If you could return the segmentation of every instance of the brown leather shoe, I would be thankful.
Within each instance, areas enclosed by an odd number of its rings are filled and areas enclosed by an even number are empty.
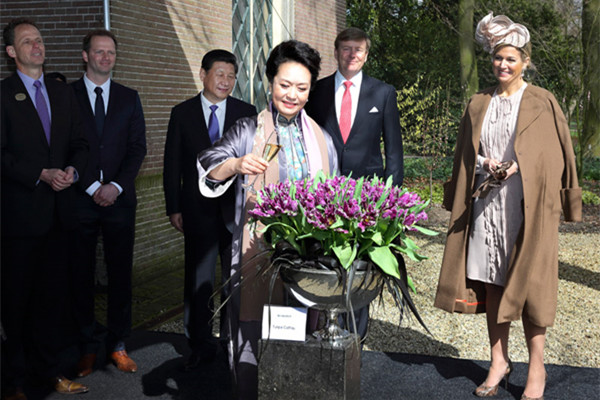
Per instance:
[[[94,352],[82,355],[76,367],[77,377],[83,377],[87,376],[92,373],[93,369],[97,356]]]
[[[135,362],[128,356],[126,350],[119,350],[121,351],[112,352],[110,357],[118,369],[124,372],[128,372],[132,373],[137,371],[137,366]]]
[[[68,379],[63,376],[58,376],[54,378],[53,377],[52,382],[56,391],[61,394],[74,394],[85,393],[89,391],[88,387],[82,384],[72,381]]]
[[[2,400],[27,400],[27,398],[23,391],[21,387],[16,387],[6,391],[2,396]]]

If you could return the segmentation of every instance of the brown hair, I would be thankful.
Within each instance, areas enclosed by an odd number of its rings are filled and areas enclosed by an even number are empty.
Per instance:
[[[107,30],[103,29],[99,29],[91,31],[84,37],[83,42],[83,51],[84,51],[89,54],[89,50],[91,46],[91,41],[93,37],[97,36],[101,36],[108,37],[112,39],[115,45],[115,50],[117,47],[117,40],[114,34],[111,32]]]
[[[369,51],[371,44],[371,42],[367,34],[361,29],[354,27],[349,27],[340,32],[337,36],[334,43],[335,49],[338,50],[341,42],[348,41],[362,41],[362,40],[366,41],[366,50]]]
[[[531,42],[527,42],[524,46],[520,47],[516,47],[512,45],[503,43],[496,46],[493,51],[492,56],[494,55],[502,48],[509,46],[516,48],[521,54],[523,62],[524,60],[525,62],[526,58],[531,58],[531,54],[532,50]]]
[[[3,38],[5,47],[14,45],[15,35],[15,28],[20,25],[25,24],[30,25],[34,27],[39,30],[36,24],[31,20],[27,18],[16,18],[11,20],[3,30]]]

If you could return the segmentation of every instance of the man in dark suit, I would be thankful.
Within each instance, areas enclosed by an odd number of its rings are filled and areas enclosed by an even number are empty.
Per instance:
[[[310,116],[331,134],[338,154],[341,175],[351,175],[355,178],[366,176],[393,177],[394,184],[400,186],[403,180],[403,157],[402,138],[396,92],[393,87],[362,72],[362,68],[367,59],[371,41],[363,30],[351,27],[340,32],[336,38],[334,54],[338,64],[338,70],[333,74],[318,81],[315,89],[311,94],[305,109]],[[383,137],[385,160],[384,164],[380,145]]]
[[[86,135],[90,144],[90,157],[87,167],[81,176],[80,190],[76,193],[76,210],[79,226],[75,240],[76,245],[72,274],[76,289],[74,299],[74,314],[80,330],[81,357],[77,367],[78,376],[85,376],[91,373],[101,344],[97,334],[99,326],[94,317],[94,285],[97,238],[102,233],[104,252],[108,278],[106,344],[106,349],[117,368],[125,372],[135,372],[138,366],[127,354],[124,342],[131,330],[131,293],[136,204],[135,180],[146,153],[145,124],[141,103],[138,92],[115,82],[109,77],[116,61],[117,40],[111,32],[104,30],[96,30],[87,34],[83,40],[82,58],[86,63],[86,74],[72,85],[78,101]]]
[[[368,76],[361,70],[367,59],[371,41],[363,30],[351,27],[340,32],[336,38],[334,54],[338,64],[338,70],[333,74],[317,82],[316,88],[311,94],[305,109],[310,116],[331,134],[339,159],[340,174],[357,178],[365,176],[393,177],[393,184],[400,186],[403,180],[403,155],[402,138],[396,92],[392,86]],[[357,311],[357,331],[363,338],[366,334],[368,321],[368,306]],[[383,138],[385,164],[381,150],[381,142]]]
[[[43,68],[45,49],[41,34],[33,22],[25,19],[11,20],[2,33],[7,53],[16,63],[17,73],[1,82],[1,213],[2,225],[1,254],[2,276],[1,285],[2,325],[7,339],[2,344],[2,385],[3,399],[26,399],[23,389],[29,361],[33,364],[33,372],[52,383],[56,391],[63,393],[80,393],[88,391],[87,387],[64,378],[58,372],[58,346],[63,340],[59,325],[64,311],[69,311],[64,297],[68,291],[68,252],[72,245],[68,239],[68,231],[74,228],[75,221],[71,208],[72,184],[78,180],[78,174],[84,170],[88,154],[88,146],[82,133],[77,102],[68,86],[53,79],[44,79]],[[26,349],[32,357],[26,359]]]
[[[204,88],[198,95],[179,104],[172,109],[165,146],[163,182],[166,202],[166,211],[172,225],[179,231],[184,233],[185,259],[184,318],[185,331],[193,352],[183,368],[190,370],[215,358],[216,346],[211,327],[212,307],[210,299],[214,287],[217,255],[220,254],[222,278],[227,278],[229,274],[234,213],[234,193],[231,189],[223,196],[217,199],[204,198],[200,193],[198,187],[197,155],[213,143],[240,118],[257,115],[256,107],[230,96],[235,84],[237,71],[237,61],[233,54],[224,50],[212,50],[203,57],[200,73]],[[222,328],[225,317],[222,313],[221,320]],[[226,331],[221,328],[221,336]]]

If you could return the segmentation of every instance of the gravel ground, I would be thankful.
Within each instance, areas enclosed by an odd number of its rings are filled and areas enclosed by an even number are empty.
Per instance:
[[[417,293],[413,297],[423,319],[434,336],[427,334],[414,318],[405,318],[399,326],[399,312],[393,305],[391,297],[385,293],[382,302],[376,301],[372,303],[370,332],[364,349],[377,351],[411,353],[469,359],[489,360],[489,347],[484,314],[476,315],[451,314],[433,307],[449,213],[439,207],[434,207],[429,212],[428,227],[441,233],[433,239],[421,236],[414,238],[428,259],[418,264],[407,259],[407,268],[417,287]],[[561,223],[559,238],[559,282],[558,309],[554,327],[548,329],[545,356],[546,363],[584,367],[600,368],[600,206],[585,206],[584,211],[584,221],[580,223]],[[528,358],[521,320],[512,323],[509,345],[509,353],[512,360],[518,362],[527,362]],[[183,320],[179,317],[158,327],[159,331],[183,333]]]
[[[365,348],[378,351],[412,353],[482,360],[489,360],[489,348],[485,318],[484,314],[476,315],[451,314],[433,307],[449,213],[437,207],[430,210],[429,227],[442,234],[434,238],[417,237],[416,242],[429,259],[419,263],[407,261],[407,268],[417,287],[417,293],[413,298],[426,324],[434,336],[429,336],[414,318],[406,319],[398,326],[399,312],[394,307],[390,296],[385,294],[383,303],[373,302],[371,312],[371,329]],[[548,329],[545,356],[546,363],[600,368],[600,251],[600,207],[584,207],[584,221],[580,223],[561,223],[559,238],[559,286],[557,315],[554,327]],[[528,355],[521,321],[514,321],[511,326],[511,335],[509,341],[509,354],[513,361],[528,362]]]

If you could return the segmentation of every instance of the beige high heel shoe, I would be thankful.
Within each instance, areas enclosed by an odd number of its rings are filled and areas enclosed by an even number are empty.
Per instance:
[[[481,385],[477,387],[474,393],[477,397],[491,397],[496,395],[498,391],[498,387],[503,378],[505,382],[505,389],[509,388],[508,387],[509,381],[509,377],[513,370],[513,365],[509,358],[506,371],[503,377],[499,383],[493,386],[489,386],[485,385],[486,382],[482,383]]]
[[[521,400],[544,400],[544,396],[543,395],[539,397],[533,398],[534,397],[529,397],[527,396],[523,393],[520,399]],[[545,381],[546,383],[547,379],[548,376],[546,372],[545,377]]]
[[[526,396],[527,395],[523,394],[520,399],[521,400],[544,400],[544,396],[534,398]]]

